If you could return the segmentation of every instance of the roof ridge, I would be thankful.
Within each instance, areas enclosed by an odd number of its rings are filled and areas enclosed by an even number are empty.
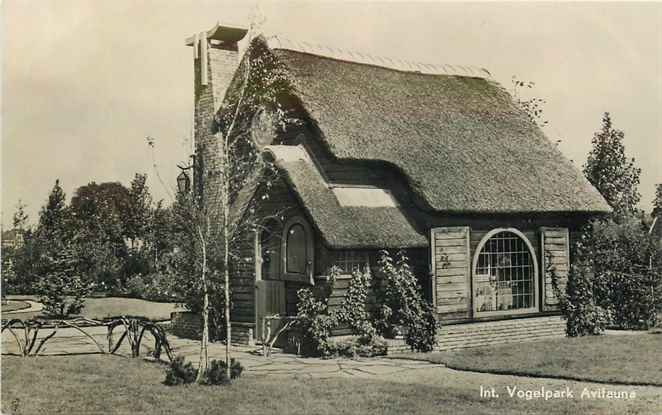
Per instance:
[[[269,49],[284,49],[344,61],[381,67],[406,72],[434,75],[449,75],[473,77],[491,79],[491,74],[487,69],[466,65],[436,64],[409,61],[393,57],[379,56],[372,55],[367,53],[343,49],[301,41],[296,41],[274,34],[275,35],[265,36]]]

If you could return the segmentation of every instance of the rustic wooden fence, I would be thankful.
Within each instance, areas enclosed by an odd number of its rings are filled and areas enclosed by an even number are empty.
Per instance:
[[[119,316],[100,321],[84,318],[79,318],[68,320],[45,320],[33,319],[29,320],[13,319],[3,321],[0,333],[8,330],[15,340],[21,355],[25,357],[30,356],[38,356],[43,350],[47,342],[54,337],[60,328],[70,328],[79,332],[95,346],[100,353],[115,354],[125,340],[129,343],[132,357],[139,357],[141,345],[145,337],[145,333],[150,333],[154,339],[153,357],[160,359],[163,350],[171,362],[174,358],[172,349],[169,343],[165,332],[162,327],[148,319],[139,317]],[[101,326],[106,326],[107,348],[96,340],[86,329]],[[121,327],[125,329],[117,341],[114,341],[113,334],[116,327]],[[46,336],[38,339],[38,335],[41,329],[49,329],[53,330]]]

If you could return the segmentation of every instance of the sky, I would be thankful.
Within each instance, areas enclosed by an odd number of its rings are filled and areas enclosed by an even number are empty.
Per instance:
[[[169,200],[178,172],[176,164],[188,159],[193,103],[193,51],[183,43],[186,37],[212,27],[217,21],[238,24],[247,23],[256,9],[266,19],[262,29],[292,39],[383,56],[436,64],[464,64],[488,68],[494,80],[511,90],[513,77],[536,83],[529,95],[545,99],[544,114],[549,123],[544,131],[579,168],[586,159],[594,132],[599,130],[603,112],[610,111],[615,127],[625,132],[626,152],[641,169],[642,209],[651,210],[655,184],[662,181],[662,3],[492,3],[392,2],[260,2],[258,9],[255,2],[172,0],[6,0],[2,1],[2,223],[8,227],[19,198],[27,205],[33,224],[57,177],[69,198],[76,188],[89,182],[119,181],[127,185],[136,172],[147,173],[154,198]],[[155,137],[154,153],[146,143],[145,136]]]

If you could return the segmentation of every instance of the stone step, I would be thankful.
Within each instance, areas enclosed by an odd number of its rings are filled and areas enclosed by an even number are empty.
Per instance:
[[[442,326],[441,332],[459,332],[488,330],[492,330],[501,328],[505,329],[515,327],[533,327],[553,325],[563,326],[565,325],[565,321],[558,318],[552,319],[527,319],[527,321],[509,321],[505,322],[501,321],[496,322],[474,323],[468,323],[444,326]]]
[[[509,335],[543,332],[564,333],[565,329],[562,327],[539,327],[535,329],[523,328],[515,328],[508,330],[500,330],[488,331],[488,330],[477,332],[470,332],[454,334],[448,334],[440,333],[438,336],[440,340],[476,337],[497,337],[503,335]]]
[[[549,330],[541,330],[534,332],[528,332],[506,333],[498,335],[488,336],[471,336],[455,338],[439,338],[439,344],[452,344],[481,341],[496,341],[502,339],[518,339],[539,336],[563,336],[565,332]]]
[[[478,347],[514,343],[520,343],[532,341],[537,341],[549,339],[554,339],[564,337],[561,335],[538,335],[536,336],[531,336],[516,338],[493,339],[488,341],[482,341],[468,342],[448,345],[441,343],[443,344],[438,345],[438,350],[443,351],[450,351]]]

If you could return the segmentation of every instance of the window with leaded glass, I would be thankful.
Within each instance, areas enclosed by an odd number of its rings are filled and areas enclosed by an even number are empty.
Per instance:
[[[367,251],[347,250],[334,251],[334,256],[333,265],[340,269],[343,274],[351,274],[356,271],[363,271],[369,263],[369,255]]]
[[[496,232],[485,241],[477,255],[474,272],[474,309],[478,312],[512,311],[516,310],[529,309],[535,306],[535,290],[536,266],[532,250],[523,237],[512,231],[505,230]]]

